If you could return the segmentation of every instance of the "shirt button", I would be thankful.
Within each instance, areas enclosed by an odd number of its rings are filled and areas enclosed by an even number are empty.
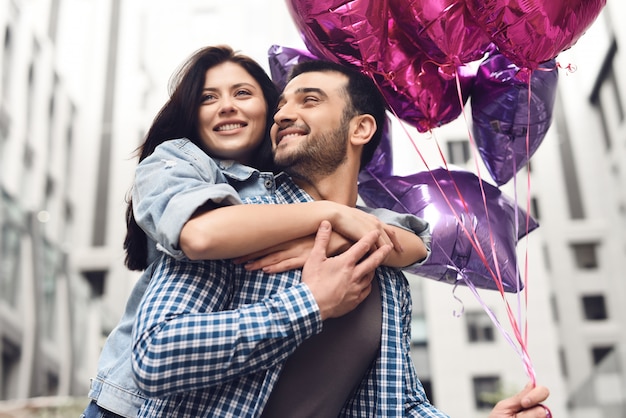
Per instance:
[[[273,182],[271,180],[267,179],[266,179],[264,184],[267,189],[271,189],[273,185]]]

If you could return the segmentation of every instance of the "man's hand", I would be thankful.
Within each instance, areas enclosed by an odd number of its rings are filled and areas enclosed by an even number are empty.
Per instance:
[[[384,260],[392,249],[390,245],[383,245],[368,255],[375,246],[380,237],[380,231],[374,230],[367,234],[342,254],[335,257],[328,258],[326,253],[331,234],[331,224],[327,221],[323,221],[320,225],[316,236],[315,243],[310,255],[303,268],[302,282],[308,285],[320,309],[321,316],[323,320],[344,315],[358,306],[367,296],[371,290],[371,282],[374,277],[375,270]]]
[[[533,387],[532,384],[528,384],[521,392],[509,398],[504,399],[497,403],[488,418],[552,418],[549,409],[541,404],[549,395],[549,390],[543,386],[537,386]]]

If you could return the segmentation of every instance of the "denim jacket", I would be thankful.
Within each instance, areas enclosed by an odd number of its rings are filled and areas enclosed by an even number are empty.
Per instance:
[[[178,259],[185,259],[184,255],[178,246],[180,232],[184,224],[199,207],[210,201],[216,206],[225,206],[242,203],[240,197],[272,194],[275,190],[274,176],[270,173],[262,173],[252,168],[230,161],[214,160],[188,139],[177,139],[165,142],[157,147],[154,152],[137,166],[132,197],[135,217],[139,226],[147,233],[149,267],[143,272],[131,293],[121,320],[108,337],[100,355],[97,375],[92,381],[89,396],[105,409],[126,417],[135,417],[145,398],[134,382],[130,359],[132,328],[139,304],[150,280],[156,260],[164,253]]]
[[[156,260],[163,255],[185,260],[184,254],[178,246],[180,233],[184,224],[198,208],[210,201],[215,207],[240,204],[242,198],[274,194],[276,186],[274,176],[234,162],[213,159],[187,139],[176,139],[165,142],[157,147],[154,152],[137,166],[132,197],[136,221],[148,236],[148,254],[149,266],[142,274],[132,290],[122,318],[107,339],[100,356],[97,374],[92,380],[89,395],[102,408],[128,418],[135,417],[146,398],[137,387],[133,377],[131,363],[132,329],[140,302],[151,278]],[[429,226],[425,221],[412,215],[400,214],[383,209],[359,208],[379,217],[383,222],[410,230],[423,236]],[[430,241],[424,241],[430,253]]]

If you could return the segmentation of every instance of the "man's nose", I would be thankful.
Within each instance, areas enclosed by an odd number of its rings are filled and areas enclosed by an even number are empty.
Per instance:
[[[293,114],[293,113],[287,105],[282,105],[277,111],[274,115],[274,120],[276,124],[280,126],[282,124],[290,122],[296,119],[295,118]]]

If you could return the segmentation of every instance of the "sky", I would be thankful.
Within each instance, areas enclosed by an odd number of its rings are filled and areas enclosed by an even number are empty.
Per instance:
[[[237,0],[226,2],[219,2],[207,0],[184,0],[180,1],[166,0],[151,0],[149,4],[149,11],[146,17],[146,57],[153,66],[163,71],[161,77],[168,77],[178,64],[195,50],[206,45],[227,44],[255,59],[269,71],[267,56],[268,49],[273,44],[295,48],[305,48],[300,34],[289,14],[286,0]]]

